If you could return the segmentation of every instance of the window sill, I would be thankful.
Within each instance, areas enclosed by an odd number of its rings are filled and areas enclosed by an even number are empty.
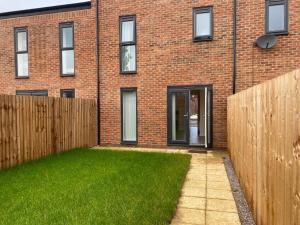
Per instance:
[[[16,76],[15,79],[29,79],[29,76],[23,76],[25,77],[20,76]]]
[[[135,141],[121,141],[121,145],[137,145],[137,141],[133,142]]]
[[[266,32],[266,35],[270,35],[281,36],[285,36],[289,35],[289,32],[287,31],[282,31],[280,32]]]
[[[193,38],[193,42],[198,42],[209,41],[213,41],[213,37],[209,36],[207,37],[195,37]]]
[[[124,72],[120,71],[120,75],[136,75],[137,73],[137,71],[132,71]]]
[[[75,74],[61,74],[60,77],[75,77]]]

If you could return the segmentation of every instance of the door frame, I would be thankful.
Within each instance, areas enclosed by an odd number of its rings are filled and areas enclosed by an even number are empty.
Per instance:
[[[168,118],[167,127],[168,132],[167,133],[168,144],[173,145],[183,145],[185,146],[189,144],[189,107],[190,91],[186,89],[180,88],[170,88],[172,89],[168,89],[167,98],[167,112]],[[171,124],[172,116],[172,106],[172,98],[170,98],[170,97],[172,93],[176,93],[178,92],[182,92],[187,94],[185,97],[185,108],[184,106],[185,115],[187,114],[186,118],[184,120],[186,133],[185,136],[185,140],[172,140],[172,122]]]
[[[177,91],[189,91],[189,99],[188,103],[189,117],[190,115],[190,95],[191,91],[198,90],[205,90],[206,87],[211,94],[209,101],[210,99],[210,109],[209,107],[210,113],[210,127],[209,125],[210,134],[209,132],[210,138],[210,143],[208,143],[207,148],[212,148],[213,144],[213,94],[214,96],[213,89],[213,84],[203,85],[199,84],[201,85],[191,85],[181,86],[183,85],[175,86],[167,86],[167,145],[170,146],[185,146],[189,147],[190,145],[189,140],[190,142],[190,129],[189,124],[188,122],[187,135],[187,143],[185,143],[175,142],[171,140],[170,135],[172,132],[172,127],[170,122],[172,118],[170,103],[171,99],[169,98],[170,94],[171,93]],[[200,147],[202,148],[206,146],[204,145],[199,145],[197,146],[193,145],[193,147]]]

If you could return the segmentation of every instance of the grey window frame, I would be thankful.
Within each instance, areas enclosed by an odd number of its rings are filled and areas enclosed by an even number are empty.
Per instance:
[[[61,77],[71,77],[75,76],[76,63],[75,56],[75,41],[74,22],[64,22],[59,24],[59,31],[60,55],[60,71]],[[62,55],[64,51],[68,51],[69,50],[73,50],[74,54],[74,73],[68,73],[64,74],[63,71],[63,64]],[[72,27],[72,32],[73,46],[71,47],[63,47],[63,29],[66,28],[70,28],[68,27]]]
[[[60,97],[63,98],[75,98],[76,93],[75,95],[75,89],[61,89],[60,92]],[[72,92],[72,97],[63,97],[63,93],[66,92]]]
[[[48,96],[48,90],[16,90],[16,95],[25,96]]]
[[[18,55],[21,54],[27,54],[28,56],[28,68],[29,66],[29,59],[28,42],[28,28],[26,27],[16,27],[18,28],[14,28],[14,32],[15,52],[15,78],[18,79],[28,79],[29,77],[29,67],[28,70],[28,75],[26,76],[19,76],[18,65]],[[18,51],[18,33],[20,32],[26,32],[26,50],[24,51]]]
[[[203,41],[212,41],[214,37],[214,19],[213,10],[213,6],[207,6],[205,7],[198,7],[193,9],[193,40],[194,42]],[[202,13],[210,13],[210,22],[211,28],[210,26],[211,32],[211,34],[210,35],[196,36],[197,22],[196,18],[197,14],[201,14]]]
[[[121,98],[120,101],[121,105],[120,103],[121,111],[120,109],[121,115],[120,113],[121,119],[121,144],[128,145],[137,145],[138,143],[138,96],[137,87],[131,87],[127,88],[121,88],[120,91],[121,92],[120,97]],[[127,92],[134,92],[136,95],[136,141],[125,141],[123,138],[123,130],[124,132],[123,123],[124,120],[123,115],[123,94]]]
[[[265,5],[265,30],[266,34],[273,35],[288,34],[288,23],[289,25],[288,17],[289,19],[288,12],[288,0],[266,0]],[[285,21],[284,26],[284,30],[278,31],[269,31],[269,7],[275,5],[284,5],[285,9],[284,13],[285,13],[284,17]]]
[[[137,40],[136,21],[136,16],[134,15],[130,15],[128,16],[120,16],[119,21],[119,41],[120,45],[119,50],[119,60],[120,70],[120,74],[136,74],[137,72]],[[125,46],[135,46],[135,70],[131,71],[123,71],[122,68],[122,47],[124,47]],[[126,42],[122,42],[122,22],[132,21],[134,22],[134,26],[133,37],[134,35],[133,41]]]

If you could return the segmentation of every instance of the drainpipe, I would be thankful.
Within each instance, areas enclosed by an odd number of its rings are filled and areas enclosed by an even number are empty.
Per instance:
[[[237,0],[233,0],[233,67],[232,84],[232,91],[234,95],[236,92],[236,86],[237,68],[237,56],[236,58],[237,52],[236,44],[237,40],[237,30],[236,32],[237,26]]]
[[[100,137],[100,97],[100,70],[99,65],[100,67],[100,46],[99,48],[100,40],[99,33],[100,29],[99,18],[99,8],[100,0],[96,0],[96,43],[97,41],[96,48],[96,57],[97,75],[97,141],[99,146],[101,144]]]

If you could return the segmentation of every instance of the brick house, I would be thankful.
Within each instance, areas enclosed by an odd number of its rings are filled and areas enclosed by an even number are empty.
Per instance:
[[[98,98],[99,106],[99,125],[100,141],[102,145],[177,146],[195,146],[221,148],[226,148],[226,98],[235,91],[239,91],[299,67],[300,59],[300,2],[296,0],[270,0],[244,1],[238,0],[156,1],[144,0],[138,1],[120,0],[112,1],[104,0],[80,1],[70,5],[50,6],[18,12],[0,12],[0,94],[20,94]],[[265,34],[276,35],[277,43],[272,49],[261,49],[254,44],[257,38]],[[23,42],[18,50],[18,36]],[[24,62],[28,54],[28,70]]]

